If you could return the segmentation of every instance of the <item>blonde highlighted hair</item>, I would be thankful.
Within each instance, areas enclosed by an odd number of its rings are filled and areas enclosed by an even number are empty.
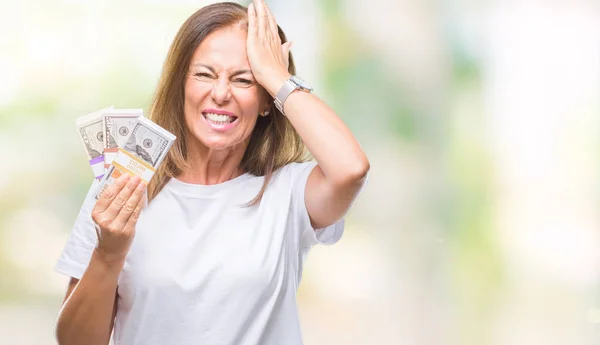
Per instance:
[[[176,140],[163,162],[148,185],[148,196],[149,202],[161,191],[170,178],[178,176],[187,166],[187,130],[184,118],[184,86],[192,56],[199,45],[209,34],[217,30],[238,24],[247,26],[247,8],[233,2],[223,2],[203,7],[188,18],[179,30],[168,52],[150,110],[149,119],[177,136]],[[275,107],[271,96],[267,116],[259,116],[250,138],[249,144],[241,161],[241,168],[246,172],[258,176],[266,176],[259,194],[247,204],[252,205],[259,203],[274,172],[288,163],[305,161],[310,157],[302,140],[287,118]],[[288,73],[295,75],[295,65],[290,52]],[[287,41],[284,33],[279,26],[277,31],[283,44]]]

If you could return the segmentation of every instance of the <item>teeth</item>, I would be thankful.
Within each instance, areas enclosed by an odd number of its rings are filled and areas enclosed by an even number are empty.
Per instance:
[[[228,123],[232,122],[235,118],[227,115],[210,113],[206,113],[206,118],[213,122],[224,123]]]

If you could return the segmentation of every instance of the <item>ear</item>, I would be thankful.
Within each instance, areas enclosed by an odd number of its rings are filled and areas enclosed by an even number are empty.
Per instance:
[[[263,117],[267,116],[271,113],[272,113],[271,109],[271,105],[273,105],[273,100],[266,90],[264,90],[264,102],[260,108],[259,113],[259,115]]]
[[[263,111],[259,113],[260,116],[265,117],[270,115],[270,107],[267,105],[263,107]]]

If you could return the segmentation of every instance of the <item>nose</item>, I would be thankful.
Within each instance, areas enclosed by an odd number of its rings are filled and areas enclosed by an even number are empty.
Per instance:
[[[226,103],[230,100],[231,96],[230,87],[228,81],[223,78],[219,78],[214,82],[212,90],[211,95],[215,104],[220,105]]]

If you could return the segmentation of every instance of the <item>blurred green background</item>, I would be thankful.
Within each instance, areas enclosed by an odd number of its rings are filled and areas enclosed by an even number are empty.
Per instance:
[[[591,0],[544,2],[540,1],[306,0],[271,0],[267,3],[292,42],[299,72],[350,126],[371,159],[370,183],[348,217],[343,241],[331,247],[316,247],[309,256],[298,297],[305,344],[458,344],[465,345],[598,344],[600,340],[600,140],[600,2]],[[209,1],[28,0],[13,2],[0,0],[0,282],[0,344],[55,344],[52,328],[69,279],[52,271],[93,177],[75,130],[75,117],[105,107],[148,108],[169,44],[184,19]]]

